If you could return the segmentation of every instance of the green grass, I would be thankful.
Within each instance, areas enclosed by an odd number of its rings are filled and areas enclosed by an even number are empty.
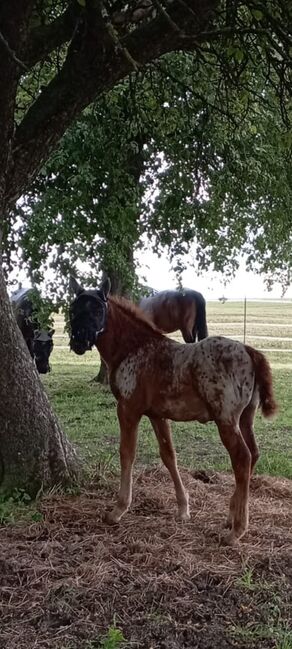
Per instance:
[[[17,521],[21,520],[29,523],[41,521],[43,517],[41,512],[38,509],[38,499],[33,501],[29,495],[23,490],[15,489],[11,494],[0,494],[0,525],[6,524],[8,523],[13,524]]]
[[[125,644],[125,639],[121,630],[115,626],[111,626],[108,630],[106,634],[99,639],[95,640],[95,639],[87,641],[83,644],[84,649],[121,649]],[[61,649],[72,649],[72,644],[62,645]]]
[[[122,631],[114,626],[111,626],[108,630],[105,636],[104,636],[99,640],[94,640],[86,642],[84,649],[118,649],[124,644],[125,640]]]
[[[263,322],[275,324],[277,323],[282,324],[286,323],[291,325],[292,304],[292,300],[283,300],[278,302],[270,301],[247,301],[246,307],[247,321],[247,325],[252,322]],[[207,303],[207,316],[209,322],[234,322],[243,323],[244,305],[244,301],[233,302],[228,301],[224,304],[216,301]]]
[[[258,643],[267,640],[272,640],[274,649],[292,649],[292,634],[290,620],[289,604],[285,598],[288,591],[288,585],[285,581],[285,577],[283,574],[280,581],[267,580],[256,574],[248,565],[243,570],[242,575],[236,578],[235,583],[238,590],[241,591],[246,603],[245,608],[247,609],[246,622],[244,625],[237,625],[229,629],[230,635],[238,640],[244,640],[248,646],[257,646]],[[248,610],[251,605],[257,612],[256,618],[248,615]],[[249,599],[244,598],[246,590],[249,594]]]
[[[89,468],[98,468],[100,473],[119,468],[119,433],[115,407],[115,401],[109,390],[90,381],[97,373],[99,365],[99,357],[96,350],[79,358],[67,348],[61,350],[58,345],[67,345],[67,336],[55,339],[55,346],[52,358],[53,372],[43,379],[55,409],[68,436],[76,445]],[[275,351],[266,353],[272,365],[273,370],[276,396],[280,409],[277,419],[271,421],[265,420],[259,413],[256,418],[255,430],[261,453],[256,472],[292,478],[292,401],[291,397],[292,375],[292,342],[291,353],[281,353],[281,341],[272,341],[268,343]],[[216,426],[212,424],[201,425],[196,422],[173,423],[173,435],[180,465],[195,469],[229,470],[230,466],[229,458],[220,440]],[[286,334],[292,338],[292,327],[287,326],[292,322],[292,303],[252,303],[248,307],[249,319],[261,318],[266,330],[278,320],[287,325],[279,336]],[[230,322],[235,322],[238,316],[239,326],[237,332],[241,331],[242,304],[228,302],[223,305],[219,303],[209,303],[207,308],[210,332],[225,335],[230,329]],[[143,417],[140,427],[137,461],[138,465],[152,464],[160,461],[156,442],[148,419]],[[61,335],[63,330],[63,320],[59,315],[56,320],[56,332]],[[220,332],[216,330],[216,321],[223,323],[223,315],[226,319],[226,326],[220,325]],[[259,349],[263,346],[256,343],[261,342],[252,339],[252,343]],[[232,334],[236,339],[236,327],[232,326]]]

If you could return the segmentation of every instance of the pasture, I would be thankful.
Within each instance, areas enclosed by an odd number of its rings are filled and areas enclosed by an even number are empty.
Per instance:
[[[56,317],[52,373],[42,378],[55,409],[67,434],[77,447],[86,468],[86,482],[69,493],[51,493],[33,503],[2,504],[1,549],[0,562],[4,569],[1,605],[0,648],[111,649],[122,647],[145,649],[225,649],[229,648],[292,649],[291,613],[292,607],[292,418],[291,388],[292,384],[292,302],[247,302],[246,343],[264,351],[272,364],[276,395],[280,408],[278,417],[272,423],[257,415],[255,430],[261,453],[250,495],[250,530],[237,549],[220,546],[218,534],[226,512],[233,480],[227,455],[212,424],[178,423],[173,426],[175,444],[184,482],[190,493],[191,521],[183,524],[175,520],[176,510],[172,482],[160,464],[156,441],[146,419],[141,422],[134,485],[133,507],[118,526],[107,527],[101,517],[115,496],[119,473],[119,439],[114,399],[108,389],[92,381],[98,372],[99,359],[96,350],[81,357],[70,353],[61,315]],[[220,334],[243,340],[243,304],[238,302],[214,303],[207,305],[209,334]]]
[[[68,350],[68,336],[63,334],[63,318],[57,317],[55,323],[55,347],[52,357],[53,372],[44,378],[44,382],[52,399],[56,411],[69,437],[77,445],[90,473],[96,466],[101,473],[119,468],[118,431],[115,408],[115,401],[109,390],[90,381],[96,376],[99,366],[99,356],[95,349],[80,358]],[[247,330],[246,343],[264,351],[272,364],[277,398],[280,405],[279,416],[273,421],[264,420],[259,414],[256,424],[256,434],[261,448],[261,457],[257,467],[258,472],[277,476],[292,477],[292,451],[291,444],[292,422],[292,402],[290,397],[292,376],[292,302],[249,302],[247,308]],[[219,439],[217,429],[214,424],[203,425],[193,422],[173,424],[174,438],[180,465],[193,469],[228,470],[229,459]],[[224,303],[210,302],[207,309],[210,336],[218,333],[243,341],[243,303],[231,302]],[[140,426],[137,467],[154,464],[158,461],[157,444],[148,421],[145,417]],[[174,335],[175,339],[182,340],[180,335]]]

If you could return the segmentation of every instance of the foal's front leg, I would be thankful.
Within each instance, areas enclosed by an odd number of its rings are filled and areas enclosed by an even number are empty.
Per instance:
[[[174,484],[178,508],[178,515],[181,520],[187,520],[190,518],[189,509],[189,501],[188,494],[184,488],[177,465],[176,454],[172,441],[170,423],[165,419],[155,418],[149,417],[159,444],[161,459],[169,471],[173,480]]]
[[[140,417],[127,410],[127,406],[122,402],[118,402],[117,411],[120,427],[120,460],[121,470],[120,487],[117,502],[113,510],[106,513],[105,518],[106,522],[113,524],[117,524],[130,506],[132,499],[132,470],[135,457],[137,440],[137,434]]]

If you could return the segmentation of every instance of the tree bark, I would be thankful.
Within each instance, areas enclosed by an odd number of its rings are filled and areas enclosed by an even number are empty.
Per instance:
[[[0,479],[1,491],[19,487],[34,496],[40,488],[47,488],[57,484],[66,485],[77,479],[80,467],[75,451],[63,433],[51,408],[48,399],[21,334],[16,324],[7,294],[2,272],[0,269],[0,310],[1,314],[0,345],[1,368],[0,381],[1,406],[0,411]]]
[[[1,261],[1,243],[3,234],[8,225],[9,166],[13,165],[13,144],[15,128],[15,111],[17,87],[24,65],[20,59],[22,49],[27,37],[27,28],[34,3],[33,0],[13,0],[0,5],[1,42],[0,95],[0,299],[0,355],[1,361],[0,386],[0,489],[8,492],[15,488],[21,488],[33,496],[42,488],[47,488],[57,484],[66,485],[77,479],[79,474],[79,464],[75,451],[63,433],[51,408],[46,394],[14,317],[6,289]],[[19,196],[19,188],[14,187],[15,191]]]

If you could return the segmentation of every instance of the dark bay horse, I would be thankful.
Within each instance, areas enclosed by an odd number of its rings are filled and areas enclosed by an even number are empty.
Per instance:
[[[183,519],[189,519],[188,495],[185,490],[178,470],[175,451],[172,442],[169,420],[182,421],[196,420],[202,423],[213,420],[218,428],[221,439],[230,456],[235,476],[235,490],[231,498],[227,524],[230,530],[224,539],[226,543],[232,544],[243,536],[248,527],[248,502],[250,475],[259,456],[253,430],[253,423],[256,411],[260,406],[264,417],[271,417],[277,408],[274,398],[271,370],[268,361],[262,353],[242,343],[220,336],[210,337],[191,345],[181,344],[163,335],[139,308],[124,299],[109,296],[110,285],[107,279],[99,289],[85,290],[73,277],[70,283],[77,297],[70,306],[71,349],[80,356],[95,345],[108,367],[110,384],[113,393],[117,400],[117,411],[120,427],[121,483],[116,507],[105,517],[109,523],[118,523],[131,504],[132,494],[132,469],[135,456],[138,425],[143,414],[149,417],[159,444],[161,457],[173,480],[176,494],[179,516]]]
[[[11,301],[17,323],[20,329],[28,348],[30,355],[34,360],[39,373],[44,374],[50,371],[49,358],[53,348],[53,342],[52,338],[55,330],[47,330],[41,329],[38,319],[37,312],[33,304],[32,294],[35,289],[25,288],[21,288],[12,294]]]
[[[187,289],[180,291],[166,291],[158,292],[154,295],[149,297],[145,297],[140,300],[139,306],[159,329],[165,333],[171,333],[180,329],[184,340],[187,343],[195,342],[197,337],[199,341],[208,336],[208,332],[206,318],[206,305],[205,300],[202,294],[196,291]]]

